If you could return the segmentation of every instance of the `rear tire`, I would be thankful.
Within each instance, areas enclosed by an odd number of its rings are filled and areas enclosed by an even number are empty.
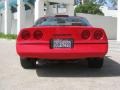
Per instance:
[[[101,68],[102,67],[104,62],[104,58],[92,58],[88,60],[88,67],[91,68]]]
[[[21,66],[25,69],[32,69],[36,68],[36,60],[34,60],[30,58],[20,58]]]

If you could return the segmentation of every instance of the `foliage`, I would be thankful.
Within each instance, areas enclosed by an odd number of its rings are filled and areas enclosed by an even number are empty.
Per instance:
[[[17,35],[13,34],[8,34],[6,35],[2,33],[0,33],[0,38],[11,39],[16,39],[17,37]]]
[[[77,7],[75,9],[75,13],[84,13],[91,14],[104,15],[100,9],[99,10],[100,6],[100,5],[97,4],[90,1],[88,2],[84,3],[86,4],[81,5],[77,5]]]

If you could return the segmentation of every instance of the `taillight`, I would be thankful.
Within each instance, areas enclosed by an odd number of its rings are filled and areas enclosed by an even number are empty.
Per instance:
[[[35,39],[39,40],[39,38],[40,40],[43,35],[41,31],[37,30],[35,31],[34,31],[33,35]]]
[[[85,30],[81,33],[81,37],[84,39],[88,39],[90,36],[90,31],[86,30]]]
[[[98,40],[102,39],[102,38],[104,34],[101,30],[98,30],[94,32],[94,38]]]
[[[26,30],[25,30],[21,32],[21,35],[22,39],[26,40],[30,38],[30,32]]]

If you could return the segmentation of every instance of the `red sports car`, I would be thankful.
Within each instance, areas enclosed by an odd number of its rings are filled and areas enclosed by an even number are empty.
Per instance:
[[[46,59],[51,61],[60,60],[65,61],[70,60],[83,59],[87,59],[88,61],[88,66],[94,68],[101,68],[103,64],[104,58],[108,50],[108,40],[104,30],[102,28],[98,28],[94,27],[89,24],[88,20],[83,17],[70,16],[64,15],[55,15],[57,16],[53,16],[43,17],[36,21],[36,22],[33,27],[27,28],[22,29],[19,34],[17,38],[16,47],[17,52],[20,57],[20,59],[22,67],[27,69],[36,67],[36,60],[46,60]]]

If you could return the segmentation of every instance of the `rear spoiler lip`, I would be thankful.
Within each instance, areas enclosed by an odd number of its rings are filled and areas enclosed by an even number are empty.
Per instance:
[[[69,17],[69,15],[55,15],[55,17]]]

